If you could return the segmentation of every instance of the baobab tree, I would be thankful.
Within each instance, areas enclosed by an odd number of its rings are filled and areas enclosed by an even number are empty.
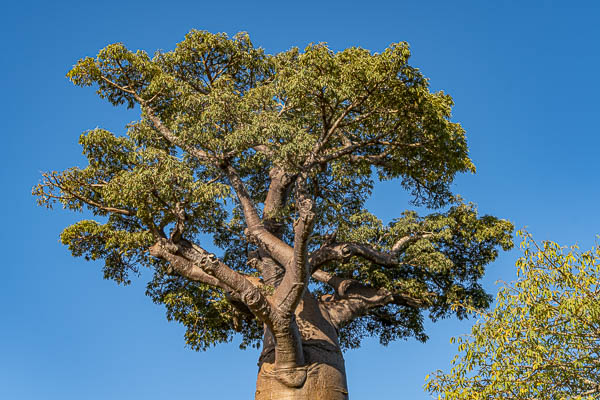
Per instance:
[[[173,51],[149,55],[142,51],[132,52],[121,44],[108,45],[94,58],[81,59],[67,75],[75,85],[96,87],[98,95],[113,104],[141,109],[140,121],[128,125],[124,136],[93,128],[79,138],[89,165],[45,174],[34,192],[43,206],[59,203],[71,210],[89,209],[97,219],[81,221],[65,229],[60,238],[75,256],[104,260],[104,277],[124,284],[142,268],[150,268],[154,274],[146,290],[154,301],[165,305],[168,318],[186,325],[186,343],[197,351],[231,339],[239,332],[242,347],[262,345],[255,399],[348,399],[342,349],[359,347],[362,337],[376,335],[383,344],[401,338],[428,339],[423,328],[424,313],[434,320],[451,314],[464,315],[456,302],[483,309],[491,301],[478,282],[487,264],[496,258],[499,248],[510,249],[512,224],[491,216],[478,216],[475,206],[453,194],[450,187],[457,172],[474,172],[462,127],[449,119],[453,99],[442,92],[432,93],[422,73],[407,63],[410,53],[407,43],[395,43],[379,54],[355,46],[336,53],[322,43],[271,55],[253,46],[246,33],[229,36],[193,30]],[[431,215],[420,216],[414,211],[398,212],[399,217],[386,224],[364,207],[377,180],[397,180],[411,195],[415,205],[431,208]],[[211,236],[218,254],[207,251]]]

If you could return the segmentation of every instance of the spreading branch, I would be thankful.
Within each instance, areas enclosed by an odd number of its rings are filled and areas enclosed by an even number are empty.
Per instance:
[[[107,213],[111,213],[129,216],[134,216],[136,211],[105,205],[98,201],[89,198],[66,185],[62,177],[55,173],[44,173],[41,174],[45,181],[39,184],[34,191],[36,193],[45,198],[63,201],[70,201],[75,200]],[[57,188],[63,195],[56,195],[52,193]],[[82,185],[83,186],[88,186],[93,188],[93,185]]]
[[[401,238],[394,244],[389,252],[378,250],[372,246],[367,244],[344,242],[331,242],[327,243],[311,254],[309,258],[310,265],[313,272],[328,262],[335,261],[343,262],[347,261],[352,257],[360,257],[382,266],[393,266],[398,264],[398,256],[405,250],[408,245],[417,241],[431,236],[432,232],[422,232],[412,235],[408,235]]]

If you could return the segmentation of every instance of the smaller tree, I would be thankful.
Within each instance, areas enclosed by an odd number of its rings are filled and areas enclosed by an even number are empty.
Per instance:
[[[481,320],[472,328],[472,334],[465,338],[451,339],[458,342],[459,353],[452,362],[453,367],[448,375],[438,370],[431,378],[427,378],[426,389],[440,399],[478,400],[483,399],[600,399],[600,304],[598,300],[600,292],[600,248],[580,253],[577,245],[568,249],[549,241],[538,245],[528,233],[518,232],[524,239],[521,245],[525,255],[517,261],[518,280],[511,285],[506,285],[498,292],[494,311],[480,313]]]

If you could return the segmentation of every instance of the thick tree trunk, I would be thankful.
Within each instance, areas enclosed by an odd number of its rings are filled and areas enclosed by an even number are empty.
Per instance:
[[[262,352],[259,362],[259,371],[257,381],[255,400],[348,400],[348,395],[344,362],[338,341],[336,328],[332,324],[328,314],[318,303],[312,294],[307,291],[295,312],[295,320],[302,338],[302,349],[304,357],[304,364],[295,368],[283,370],[275,368],[275,342],[272,334],[266,329]]]
[[[305,382],[298,388],[290,387],[281,382],[275,375],[272,370],[272,364],[268,363],[262,363],[257,380],[257,386],[255,400],[348,400],[348,395],[343,362],[343,358],[340,365],[332,365],[328,363],[315,361],[306,365],[305,367],[307,374]]]

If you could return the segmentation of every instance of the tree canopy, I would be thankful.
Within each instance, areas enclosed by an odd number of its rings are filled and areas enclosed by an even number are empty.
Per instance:
[[[89,260],[104,260],[104,277],[125,284],[144,267],[154,271],[147,292],[155,302],[166,305],[167,317],[187,326],[186,341],[194,350],[231,340],[236,331],[242,334],[242,347],[259,343],[265,325],[283,342],[299,301],[310,290],[334,320],[342,347],[357,347],[364,336],[377,335],[383,343],[411,336],[424,341],[423,312],[434,320],[452,314],[464,317],[464,308],[451,309],[456,302],[476,308],[488,307],[490,298],[479,283],[486,265],[497,257],[498,249],[512,247],[512,224],[492,216],[479,216],[474,205],[462,201],[450,188],[457,173],[474,172],[463,128],[451,119],[452,97],[442,92],[431,92],[424,74],[408,64],[410,53],[407,43],[394,43],[378,54],[355,46],[336,53],[323,43],[270,55],[253,45],[245,33],[229,36],[193,30],[174,50],[149,56],[145,51],[132,52],[119,42],[103,48],[96,57],[82,58],[67,75],[76,86],[95,86],[98,95],[115,106],[140,107],[141,119],[128,125],[125,134],[118,135],[99,128],[84,132],[79,140],[89,165],[44,173],[41,183],[33,189],[41,204],[50,207],[56,202],[73,211],[89,210],[96,218],[83,220],[65,229],[60,238],[73,254]],[[364,207],[376,181],[396,179],[411,193],[414,204],[431,208],[435,212],[422,216],[413,211],[398,210],[398,218],[386,224]],[[211,238],[219,250],[218,257],[205,251]]]
[[[600,251],[598,247],[581,253],[576,245],[567,249],[547,240],[539,246],[528,233],[523,233],[522,247],[525,255],[517,261],[518,279],[512,284],[503,286],[497,295],[495,307],[491,312],[480,312],[480,321],[473,326],[471,335],[458,339],[460,353],[455,358],[449,374],[438,371],[429,379],[426,388],[441,399],[491,399],[588,400],[600,398],[600,306],[598,299],[600,292]]]

